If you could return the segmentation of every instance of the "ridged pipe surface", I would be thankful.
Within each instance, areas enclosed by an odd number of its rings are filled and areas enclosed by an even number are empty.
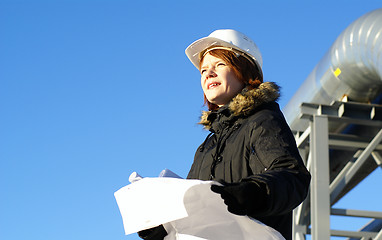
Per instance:
[[[329,50],[313,70],[284,108],[283,111],[289,124],[293,130],[304,130],[305,127],[303,123],[299,121],[299,107],[302,102],[326,104],[330,104],[333,101],[339,101],[346,95],[350,101],[365,102],[370,102],[376,99],[382,92],[382,8],[368,13],[364,15],[355,21],[341,33]]]

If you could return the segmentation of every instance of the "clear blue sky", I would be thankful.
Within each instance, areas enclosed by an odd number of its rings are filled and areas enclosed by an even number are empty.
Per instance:
[[[234,28],[250,36],[259,46],[263,55],[265,80],[278,82],[282,87],[280,106],[284,106],[326,52],[337,37],[350,23],[369,11],[382,7],[380,0],[302,1],[219,1],[195,0],[191,1],[55,0],[40,1],[0,0],[0,234],[0,240],[84,240],[121,240],[138,239],[136,234],[125,236],[121,218],[113,193],[128,183],[129,174],[135,170],[144,176],[157,176],[162,169],[168,168],[185,178],[193,159],[194,151],[208,133],[196,124],[203,106],[202,92],[199,82],[199,74],[184,54],[184,49],[193,41],[219,28]],[[338,206],[367,210],[382,210],[376,199],[382,199],[381,191],[374,191],[382,180],[380,168],[348,197]],[[359,229],[355,223],[339,222],[332,225],[349,229]]]

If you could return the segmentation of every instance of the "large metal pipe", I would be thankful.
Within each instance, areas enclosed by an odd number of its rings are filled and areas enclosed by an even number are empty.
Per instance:
[[[323,58],[316,66],[295,94],[284,108],[283,111],[289,124],[293,130],[299,131],[305,129],[305,125],[299,118],[299,107],[302,102],[326,104],[330,104],[333,101],[340,101],[345,95],[349,100],[361,102],[373,102],[382,92],[382,8],[373,11],[364,15],[355,21],[347,28],[343,31]]]

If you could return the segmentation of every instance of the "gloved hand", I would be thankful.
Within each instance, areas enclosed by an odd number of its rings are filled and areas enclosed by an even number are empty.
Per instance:
[[[262,209],[265,205],[266,202],[265,197],[266,196],[263,189],[261,189],[259,185],[253,182],[227,183],[223,181],[218,181],[223,184],[223,186],[215,185],[211,185],[211,190],[216,193],[220,194],[225,203],[228,207],[228,211],[234,214],[239,215],[253,215],[258,209]]]
[[[159,226],[144,230],[138,232],[138,236],[143,239],[146,240],[163,240],[166,235],[167,237],[167,233],[163,225],[159,225]]]

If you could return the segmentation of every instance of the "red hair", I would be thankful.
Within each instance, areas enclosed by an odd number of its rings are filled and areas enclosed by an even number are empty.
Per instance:
[[[236,77],[246,86],[248,90],[256,88],[263,82],[263,78],[262,74],[257,65],[241,55],[238,55],[234,52],[229,50],[221,49],[215,49],[207,52],[215,57],[219,58],[226,62],[228,66],[232,68]],[[204,93],[204,104],[207,105],[209,110],[215,110],[219,108],[217,105],[209,102]],[[200,61],[200,67],[202,64],[203,58],[206,54],[203,54]]]

